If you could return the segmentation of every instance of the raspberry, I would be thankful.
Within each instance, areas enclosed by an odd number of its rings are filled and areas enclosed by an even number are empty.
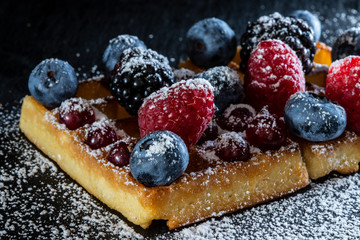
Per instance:
[[[200,79],[193,79],[176,83],[170,87],[165,87],[146,98],[138,113],[138,120],[140,129],[141,137],[143,137],[152,132],[160,130],[166,130],[174,132],[182,138],[187,146],[189,147],[197,142],[206,128],[207,125],[211,120],[214,113],[214,101],[213,88],[208,81],[198,78]]]
[[[265,107],[250,121],[247,127],[246,132],[246,138],[249,143],[259,148],[264,151],[269,150],[276,150],[280,148],[285,142],[287,138],[287,129],[284,120],[281,118],[279,118],[275,115],[269,113],[266,107]]]
[[[268,16],[262,16],[255,22],[249,22],[246,31],[241,38],[241,48],[240,56],[242,61],[240,67],[243,72],[246,70],[249,58],[253,50],[260,42],[264,40],[277,39],[282,41],[289,45],[294,50],[301,61],[304,73],[309,74],[312,69],[312,64],[316,49],[313,32],[312,30],[305,21],[291,17],[284,17],[277,12]]]
[[[254,50],[248,62],[248,68],[245,77],[245,84],[247,101],[257,110],[261,109],[265,105],[269,105],[269,111],[281,117],[284,113],[284,109],[286,102],[293,93],[305,90],[305,80],[300,61],[293,50],[289,46],[278,40],[267,40],[260,43]]]
[[[326,81],[326,97],[330,100],[338,103],[345,109],[347,116],[347,128],[356,132],[360,133],[360,81],[359,77],[360,73],[360,56],[350,56],[340,60],[333,62],[329,69]]]
[[[114,145],[109,152],[107,159],[116,166],[117,166],[121,167],[129,164],[130,154],[130,152],[128,148],[129,145],[125,142],[124,141],[120,141],[114,144]]]
[[[169,86],[174,83],[174,78],[172,70],[166,57],[161,55],[156,52],[149,49],[144,49],[140,47],[132,48],[124,50],[120,62],[115,66],[110,84],[111,92],[116,98],[120,105],[121,105],[127,110],[129,114],[136,116],[139,108],[143,102],[143,99],[150,95],[151,93],[156,91],[165,86]]]
[[[210,140],[214,140],[218,137],[219,133],[219,129],[217,124],[215,120],[213,119],[207,126],[201,137],[197,143],[198,144],[202,144],[207,141]]]
[[[109,145],[117,141],[117,135],[115,129],[104,119],[105,120],[100,120],[93,123],[90,128],[87,129],[86,138],[85,143],[92,149],[98,149]]]
[[[249,105],[240,103],[235,105],[230,105],[224,112],[221,118],[218,119],[218,123],[220,127],[226,130],[237,132],[241,132],[245,130],[248,123],[256,114],[255,110]]]
[[[69,130],[74,130],[85,125],[86,124],[90,124],[94,122],[95,120],[95,114],[94,110],[90,104],[85,100],[81,98],[73,98],[65,100],[60,106],[59,109],[59,120],[62,124],[63,122]]]
[[[247,161],[250,157],[250,149],[248,144],[238,133],[234,132],[227,132],[220,135],[215,144],[215,152],[218,157],[225,161],[231,162],[236,161]]]

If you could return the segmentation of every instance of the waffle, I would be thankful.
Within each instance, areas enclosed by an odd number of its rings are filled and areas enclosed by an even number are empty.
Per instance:
[[[360,135],[346,130],[343,135],[334,140],[320,143],[315,143],[299,139],[297,138],[293,140],[300,145],[301,153],[310,177],[313,180],[323,177],[334,171],[343,174],[350,174],[359,171],[360,155]],[[327,75],[328,68],[331,63],[331,48],[320,42],[316,42],[317,49],[314,58],[314,67],[311,73],[305,76],[306,81],[308,85],[307,88],[317,94],[323,95],[325,92],[325,82]],[[189,69],[197,73],[205,70],[194,65],[189,58],[184,61],[180,62],[179,67]],[[236,55],[233,60],[229,65],[230,68],[238,69],[238,67],[241,61],[239,54],[241,47],[238,47]],[[242,79],[244,75],[242,72],[238,71],[238,72]]]
[[[67,130],[65,125],[59,123],[57,109],[49,110],[40,104],[32,96],[26,96],[23,101],[20,120],[20,128],[29,140],[54,161],[67,173],[90,193],[95,196],[111,208],[117,210],[131,222],[145,228],[149,227],[152,221],[158,219],[167,220],[168,227],[172,229],[203,220],[210,217],[221,215],[271,200],[293,192],[306,186],[310,183],[309,176],[301,155],[299,144],[289,139],[286,145],[277,151],[262,152],[255,148],[251,148],[252,158],[247,162],[237,162],[229,163],[217,158],[214,152],[213,143],[209,141],[206,145],[192,147],[189,151],[190,159],[189,166],[183,175],[169,186],[147,187],[136,181],[131,174],[129,166],[117,167],[105,159],[110,147],[105,147],[98,150],[91,150],[84,142],[84,136],[87,130],[85,126],[73,131]],[[86,99],[96,108],[97,119],[110,120],[118,129],[117,133],[124,141],[132,141],[139,138],[139,131],[136,118],[131,118],[122,107],[117,104],[102,83],[102,79],[95,79],[81,83],[78,90],[77,96]]]
[[[299,140],[299,142],[303,158],[306,164],[309,175],[311,179],[317,179],[325,176],[334,171],[338,172],[342,174],[348,174],[359,171],[360,155],[360,136],[353,132],[345,131],[343,135],[337,139],[320,143],[313,143],[306,141]]]

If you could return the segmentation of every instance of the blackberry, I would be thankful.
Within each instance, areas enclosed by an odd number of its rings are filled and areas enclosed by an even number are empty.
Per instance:
[[[113,76],[110,82],[110,87],[112,95],[116,97],[117,101],[132,115],[137,115],[138,110],[142,104],[145,97],[165,86],[170,86],[174,81],[174,76],[172,70],[166,57],[163,56],[152,50],[139,47],[131,48],[124,50],[120,61],[115,67]]]
[[[301,61],[303,66],[303,70],[306,75],[312,71],[312,64],[316,48],[313,32],[312,30],[305,21],[291,17],[284,17],[277,12],[267,16],[260,17],[256,22],[249,22],[246,31],[241,38],[241,46],[242,48],[240,54],[242,61],[239,68],[244,72],[246,71],[248,61],[253,50],[262,40],[276,39],[280,40],[289,45],[294,50]]]
[[[351,28],[347,30],[343,33],[343,34],[339,36],[333,44],[332,49],[331,56],[333,61],[339,60],[351,55],[360,55],[360,28]]]
[[[320,40],[321,34],[321,23],[318,17],[312,13],[307,10],[296,10],[290,13],[292,14],[288,15],[297,18],[299,18],[305,21],[313,31],[314,33],[314,41],[316,42]]]

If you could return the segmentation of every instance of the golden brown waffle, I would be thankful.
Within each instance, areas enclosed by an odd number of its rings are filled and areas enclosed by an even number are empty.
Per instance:
[[[73,131],[67,130],[65,126],[58,122],[57,109],[49,110],[40,104],[31,96],[24,97],[21,113],[20,127],[27,138],[52,159],[67,173],[87,190],[107,205],[123,214],[130,221],[146,229],[154,219],[168,220],[167,225],[172,229],[202,220],[214,216],[218,216],[273,199],[293,192],[309,184],[309,176],[301,156],[299,145],[291,140],[287,140],[287,145],[276,151],[260,152],[253,148],[251,159],[247,162],[240,162],[226,163],[215,156],[211,142],[205,146],[196,146],[190,149],[190,163],[185,173],[177,180],[168,186],[146,187],[134,179],[131,174],[128,166],[120,168],[105,160],[109,149],[106,147],[99,150],[91,150],[84,142],[85,127]],[[124,139],[139,138],[136,118],[132,118],[115,102],[99,79],[94,79],[80,84],[77,96],[90,100],[94,107],[100,111],[96,114],[112,119],[118,129],[118,134]]]
[[[353,132],[346,131],[342,136],[334,140],[320,143],[314,143],[307,141],[298,139],[294,140],[299,143],[303,159],[306,165],[309,175],[311,179],[317,179],[325,176],[334,171],[344,174],[350,174],[359,170],[360,156],[360,135]],[[325,80],[326,80],[328,68],[331,63],[331,48],[321,42],[317,42],[317,48],[314,60],[314,69],[310,74],[305,76],[306,82],[312,84],[311,91],[317,94],[324,94]],[[179,67],[190,69],[197,73],[205,70],[195,66],[189,58],[179,64]],[[239,54],[241,47],[238,47],[236,56],[230,64],[229,67],[233,67],[236,71],[241,61]],[[238,71],[242,79],[243,79],[244,74]]]

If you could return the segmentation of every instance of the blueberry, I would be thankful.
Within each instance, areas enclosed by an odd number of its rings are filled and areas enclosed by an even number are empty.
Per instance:
[[[304,20],[314,32],[314,41],[316,42],[320,40],[321,34],[321,24],[317,16],[313,14],[307,10],[296,10],[291,13],[290,16],[300,19]]]
[[[131,48],[134,47],[141,47],[145,49],[147,48],[143,41],[139,40],[138,37],[130,35],[124,34],[125,35],[120,35],[110,40],[108,45],[103,55],[103,59],[102,60],[105,66],[106,71],[109,72],[113,70],[115,66],[115,64],[119,62],[120,60],[121,55],[125,49]]]
[[[57,107],[64,101],[74,96],[77,90],[78,83],[75,71],[72,66],[68,63],[64,61],[57,59],[52,58],[44,60],[34,68],[29,77],[28,86],[30,92],[33,97],[40,103],[45,106],[49,108],[53,108]]]
[[[228,65],[234,57],[236,53],[237,45],[234,31],[229,27],[227,23],[219,19],[215,18],[208,18],[195,23],[188,31],[186,37],[186,47],[187,53],[191,60],[194,64],[201,67],[208,68],[221,65]]]
[[[189,154],[186,146],[183,140],[177,135],[169,131],[159,131],[148,134],[137,143],[132,152],[130,158],[130,170],[135,179],[144,185],[149,187],[167,185],[176,180],[185,170],[189,162]]]
[[[336,39],[332,47],[332,53],[331,51],[332,61],[333,61],[345,58],[346,57],[352,55],[360,55],[360,28],[351,28],[346,31]]]
[[[226,66],[220,66],[211,68],[204,72],[200,73],[195,76],[197,78],[203,78],[211,83],[214,88],[215,107],[215,115],[220,116],[224,111],[228,107],[232,104],[237,104],[242,100],[243,96],[243,90],[242,81],[236,71]]]
[[[317,95],[309,92],[298,92],[293,94],[287,102],[285,108],[285,122],[290,132],[299,137],[314,142],[320,142],[334,139],[340,136],[345,129],[347,120],[345,110],[341,106],[329,101],[326,97]]]

